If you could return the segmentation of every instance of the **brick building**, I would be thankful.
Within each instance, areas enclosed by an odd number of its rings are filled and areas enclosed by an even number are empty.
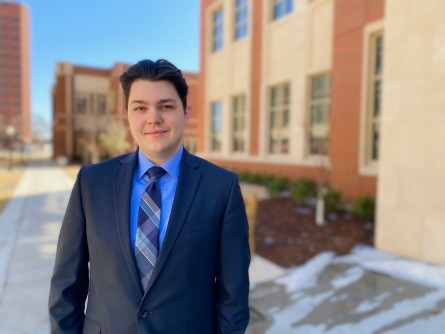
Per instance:
[[[342,192],[344,199],[350,203],[359,196],[366,194],[377,195],[376,244],[378,248],[402,255],[445,264],[445,247],[441,239],[445,232],[445,144],[445,47],[445,1],[431,0],[266,0],[201,0],[201,86],[199,98],[199,153],[219,164],[238,171],[264,172],[296,179],[305,176],[313,178],[325,175],[330,186]]]
[[[117,63],[109,69],[98,68],[75,65],[61,62],[56,65],[55,82],[52,92],[53,100],[53,140],[54,158],[66,157],[68,161],[77,160],[85,163],[90,162],[96,162],[104,158],[134,149],[134,144],[128,127],[124,97],[119,81],[119,77],[129,65],[121,63]],[[185,130],[184,141],[187,148],[194,152],[196,148],[197,124],[196,115],[191,119]],[[184,74],[189,86],[189,93],[188,104],[193,108],[197,103],[198,77],[196,73],[185,72]],[[129,145],[113,151],[107,151],[104,142],[106,138],[114,140],[119,137]]]
[[[14,129],[13,141],[17,143],[26,144],[30,144],[32,139],[31,130],[30,103],[30,55],[29,24],[29,13],[28,6],[24,4],[0,1],[0,146],[8,141],[7,128]]]
[[[199,142],[199,151],[211,160],[234,170],[279,174],[294,179],[306,176],[317,179],[321,175],[327,175],[327,182],[334,188],[341,191],[346,200],[350,201],[357,196],[376,193],[376,167],[378,159],[378,109],[380,104],[379,73],[374,73],[370,67],[380,66],[383,51],[381,34],[384,2],[380,0],[359,1],[325,0],[282,1],[278,0],[251,1],[247,0],[203,0],[201,11],[201,72],[200,117],[202,121]]]

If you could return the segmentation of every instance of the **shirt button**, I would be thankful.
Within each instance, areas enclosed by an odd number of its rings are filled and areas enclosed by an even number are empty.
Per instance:
[[[138,315],[140,318],[144,319],[148,316],[149,312],[146,310],[141,310]]]

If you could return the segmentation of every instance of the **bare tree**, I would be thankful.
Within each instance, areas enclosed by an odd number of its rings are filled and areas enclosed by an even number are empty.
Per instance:
[[[130,144],[128,141],[128,131],[122,121],[114,117],[109,123],[105,131],[101,132],[99,135],[99,142],[101,147],[105,153],[109,156],[114,156],[126,152],[130,148]]]

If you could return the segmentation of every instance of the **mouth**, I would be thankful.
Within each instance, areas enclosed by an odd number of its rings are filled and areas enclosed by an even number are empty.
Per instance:
[[[152,130],[150,131],[144,132],[144,134],[148,136],[155,137],[160,136],[168,132],[166,131],[168,130]]]

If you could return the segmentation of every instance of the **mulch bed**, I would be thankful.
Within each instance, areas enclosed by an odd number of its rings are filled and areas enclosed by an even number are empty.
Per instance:
[[[320,227],[315,224],[315,210],[313,206],[305,205],[297,205],[293,200],[285,198],[261,200],[258,204],[258,209],[255,232],[255,243],[256,253],[279,265],[287,268],[299,265],[321,252],[332,251],[339,255],[347,254],[356,244],[374,245],[374,224],[370,222],[364,222],[345,211],[338,211],[327,215],[326,223]]]

